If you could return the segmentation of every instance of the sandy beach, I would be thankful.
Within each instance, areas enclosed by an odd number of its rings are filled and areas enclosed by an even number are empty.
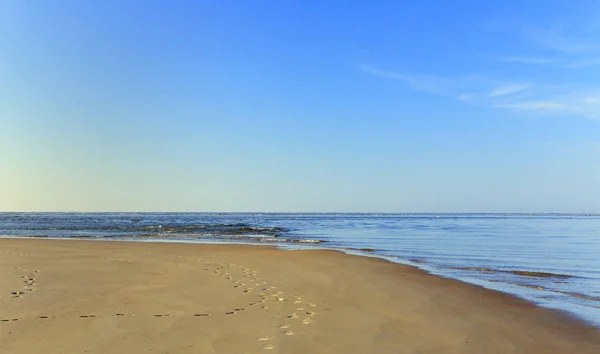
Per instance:
[[[0,239],[0,353],[11,353],[354,353],[600,353],[600,331],[560,312],[541,308],[512,296],[428,274],[417,269],[376,259],[347,255],[334,251],[282,251],[270,247],[63,240],[17,239]]]

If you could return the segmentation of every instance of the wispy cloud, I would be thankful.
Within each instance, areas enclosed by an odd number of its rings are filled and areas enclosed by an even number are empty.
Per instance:
[[[558,58],[540,57],[515,56],[509,56],[501,58],[502,61],[529,64],[555,64],[564,61]]]
[[[600,57],[596,56],[592,57],[567,57],[561,58],[527,57],[509,56],[507,57],[500,58],[501,61],[510,63],[523,64],[569,68],[577,69],[590,67],[600,65]]]
[[[400,81],[407,85],[415,91],[427,92],[440,95],[457,96],[457,90],[466,94],[471,91],[476,92],[472,89],[481,87],[489,84],[489,79],[480,75],[470,75],[458,77],[444,77],[429,75],[420,75],[410,74],[388,70],[384,70],[368,64],[360,63],[356,65],[358,69],[378,77]],[[463,96],[464,100],[467,96]]]
[[[585,93],[581,92],[565,92],[554,97],[544,100],[543,96],[538,97],[540,100],[516,100],[512,102],[500,103],[494,104],[493,107],[522,112],[553,114],[558,114],[572,116],[578,116],[590,119],[600,119],[600,100],[597,101],[593,98],[586,97]]]
[[[523,36],[531,41],[536,43],[540,46],[547,49],[569,54],[582,53],[596,51],[600,49],[597,42],[593,39],[583,38],[579,38],[565,34],[564,30],[553,28],[527,27],[522,30]]]
[[[531,102],[524,101],[526,102],[521,102],[506,104],[499,104],[494,107],[500,108],[504,108],[518,110],[539,110],[558,111],[562,111],[572,109],[569,105],[562,103],[558,102],[546,101],[529,101]]]
[[[521,64],[555,66],[574,69],[600,65],[600,27],[587,26],[584,30],[578,31],[571,27],[520,26],[516,24],[507,24],[497,20],[487,27],[488,30],[516,35],[529,44],[531,48],[528,55],[509,55],[500,57],[500,61]],[[532,51],[544,54],[542,55],[531,55]]]
[[[496,20],[488,25],[486,29],[502,36],[517,36],[523,43],[519,43],[514,48],[523,48],[522,44],[526,44],[527,53],[512,53],[499,56],[499,60],[506,63],[512,63],[516,66],[502,67],[502,72],[494,68],[495,75],[461,75],[453,77],[415,74],[411,72],[389,70],[366,64],[359,64],[358,69],[375,76],[398,81],[416,91],[449,97],[464,103],[533,114],[550,114],[600,119],[600,84],[589,75],[583,75],[579,72],[564,71],[556,76],[556,68],[570,68],[583,70],[600,64],[600,25],[596,26],[562,27],[525,26],[500,20]],[[536,70],[530,72],[517,68],[516,65],[537,65]],[[527,78],[522,77],[523,72],[532,75]],[[515,69],[510,75],[505,69]]]
[[[450,96],[462,101],[473,101],[481,90],[481,88],[487,85],[487,79],[480,77],[471,76],[456,78],[419,75],[411,75],[389,70],[385,70],[363,63],[359,63],[356,68],[370,74],[382,78],[400,81],[412,89],[416,91],[426,92],[439,95]]]
[[[594,58],[590,58],[576,59],[565,63],[565,66],[569,68],[584,68],[593,66],[600,65],[600,58],[596,57]]]
[[[396,80],[417,91],[446,96],[469,104],[482,105],[494,108],[525,112],[545,114],[557,114],[577,116],[593,119],[600,119],[600,87],[591,85],[577,84],[559,84],[537,83],[515,80],[505,80],[498,78],[472,75],[458,78],[410,75],[388,70],[384,70],[365,64],[359,64],[358,68],[365,72],[378,77]]]
[[[476,95],[471,93],[461,93],[463,94],[459,94],[456,98],[457,99],[460,101],[467,102],[471,102],[475,101],[476,97]]]
[[[368,73],[379,77],[397,80],[401,81],[408,85],[413,89],[417,91],[423,91],[438,94],[448,94],[447,80],[433,77],[421,76],[419,77],[397,73],[392,71],[381,70],[372,66],[364,64],[359,64],[358,68]]]
[[[595,96],[597,97],[589,97],[583,98],[583,102],[590,104],[600,104],[600,96]]]
[[[507,84],[499,86],[495,88],[489,93],[489,97],[495,97],[508,95],[523,91],[528,89],[532,87],[532,85],[528,83],[517,83],[515,84]]]
[[[588,26],[581,24],[574,26],[530,26],[498,19],[489,23],[486,29],[502,36],[517,36],[522,41],[514,48],[523,48],[522,44],[526,44],[527,53],[514,52],[498,57],[501,62],[515,64],[513,73],[495,70],[496,74],[491,76],[476,76],[478,80],[469,80],[475,76],[444,77],[418,76],[405,74],[399,75],[392,71],[385,72],[385,77],[399,79],[413,89],[447,96],[468,104],[480,105],[530,114],[554,114],[576,116],[600,120],[600,84],[588,77],[575,72],[571,75],[566,72],[556,75],[556,68],[585,70],[594,66],[600,66],[600,25]],[[517,65],[533,65],[538,66],[528,79],[521,77],[524,71],[517,69]],[[370,66],[370,71],[373,75],[378,70]],[[514,67],[505,67],[510,70]]]

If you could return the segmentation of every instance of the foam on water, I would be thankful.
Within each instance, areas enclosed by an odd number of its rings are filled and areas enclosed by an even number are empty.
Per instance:
[[[0,213],[0,235],[11,237],[35,237],[127,240],[158,242],[188,242],[274,244],[298,249],[331,248],[366,256],[386,258],[391,261],[413,265],[438,275],[454,278],[520,296],[544,306],[565,310],[596,324],[600,324],[600,224],[600,215],[569,215],[555,214],[533,215],[509,214],[296,214],[162,213]]]

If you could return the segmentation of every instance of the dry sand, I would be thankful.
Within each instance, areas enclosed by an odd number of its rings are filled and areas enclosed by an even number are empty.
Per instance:
[[[89,241],[67,241],[28,239],[0,239],[0,353],[304,353],[600,353],[600,332],[559,312],[540,308],[508,295],[428,274],[417,269],[380,260],[346,255],[333,251],[282,251],[268,247]]]

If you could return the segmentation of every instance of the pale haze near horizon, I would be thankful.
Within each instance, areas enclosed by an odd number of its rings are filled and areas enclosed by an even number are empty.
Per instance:
[[[145,1],[5,1],[0,4],[0,211],[175,211],[364,212],[600,212],[600,21],[593,1],[491,2],[475,5],[470,2],[335,2],[307,1],[291,5],[271,1],[180,3]]]

